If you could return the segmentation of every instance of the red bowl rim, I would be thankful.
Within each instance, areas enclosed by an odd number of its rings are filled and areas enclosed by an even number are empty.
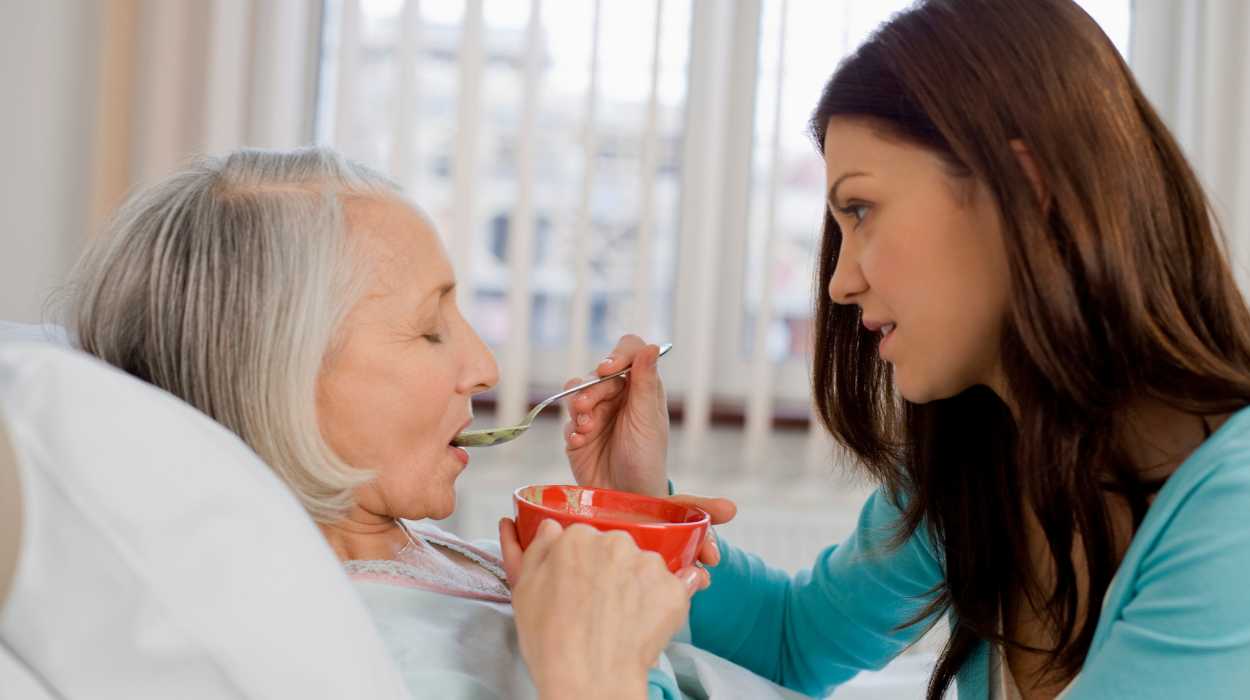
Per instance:
[[[563,484],[532,484],[517,488],[513,493],[514,503],[523,503],[535,510],[586,524],[599,523],[611,525],[615,528],[624,530],[633,529],[653,530],[696,529],[705,525],[710,527],[710,515],[705,511],[695,506],[684,504],[675,504],[660,498],[629,492],[610,489]],[[643,523],[585,516],[533,502],[521,496],[521,492],[533,488],[577,489],[582,491],[618,493],[637,500],[659,502],[683,507],[702,514],[698,520],[686,522]]]

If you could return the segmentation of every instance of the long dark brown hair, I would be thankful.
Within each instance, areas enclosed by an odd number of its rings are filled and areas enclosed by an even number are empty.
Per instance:
[[[875,352],[879,335],[863,329],[858,307],[832,303],[826,291],[838,261],[842,232],[827,212],[816,281],[814,388],[820,418],[833,435],[854,453],[903,511],[896,542],[923,528],[944,558],[945,579],[918,620],[934,613],[952,613],[952,633],[930,681],[928,698],[939,698],[982,641],[1024,646],[1000,633],[1001,614],[1022,594],[1057,634],[1044,673],[1060,679],[1075,675],[1085,660],[1100,613],[1095,601],[1080,611],[1072,546],[1079,541],[1087,565],[1088,601],[1101,600],[1119,563],[1109,501],[1128,504],[1135,532],[1159,483],[1144,479],[1120,440],[1129,402],[1148,398],[1200,416],[1226,413],[1250,403],[1250,315],[1229,269],[1207,199],[1176,143],[1145,98],[1116,49],[1091,18],[1070,0],[928,0],[889,20],[840,65],[824,89],[809,128],[821,151],[831,116],[863,117],[892,135],[941,155],[953,170],[983,182],[999,210],[1013,284],[999,352],[1016,417],[988,387],[972,387],[955,396],[920,405],[896,397],[890,368]],[[1027,553],[1025,521],[1029,510],[1037,516],[1053,559],[1053,574],[1040,575]],[[1046,192],[1041,199],[1009,144],[1016,138],[1028,146]]]

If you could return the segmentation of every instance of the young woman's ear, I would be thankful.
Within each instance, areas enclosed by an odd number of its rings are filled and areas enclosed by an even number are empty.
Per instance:
[[[1043,181],[1032,153],[1028,146],[1022,141],[1018,139],[1012,139],[1010,145],[1019,165],[1029,179],[1038,200],[1044,210],[1049,210],[1049,192],[1045,182]]]

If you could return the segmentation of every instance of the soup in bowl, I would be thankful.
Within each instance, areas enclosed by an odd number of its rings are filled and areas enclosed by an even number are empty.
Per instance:
[[[513,495],[518,540],[522,548],[528,547],[541,520],[552,519],[566,527],[579,523],[586,524],[602,531],[620,530],[629,533],[640,548],[658,553],[672,572],[694,564],[710,525],[710,516],[701,509],[657,498],[619,491],[564,485],[532,485],[517,489]]]

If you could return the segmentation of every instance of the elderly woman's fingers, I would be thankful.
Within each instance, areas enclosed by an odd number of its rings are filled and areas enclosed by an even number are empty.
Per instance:
[[[504,567],[509,587],[514,588],[520,577],[523,551],[519,543],[515,523],[512,519],[504,517],[499,522],[499,539]]]
[[[546,556],[551,546],[563,532],[563,526],[553,519],[545,519],[539,523],[534,537],[525,551],[524,558],[528,561],[541,562]]]
[[[552,545],[564,530],[558,522],[548,519],[540,523],[528,547],[522,552],[514,520],[504,517],[499,523],[499,530],[501,549],[503,555],[505,572],[510,587],[515,587],[520,580],[526,568],[538,565],[548,554]]]
[[[646,670],[689,617],[690,595],[703,585],[705,575],[697,570],[681,571],[676,577],[656,553],[640,550],[629,535],[621,532],[599,532],[586,525],[572,525],[558,536],[544,560],[531,562],[526,551],[526,574],[512,596],[520,650],[540,695],[569,690],[567,669],[572,662],[591,679],[610,678],[617,686],[633,676],[637,691],[626,694],[632,697],[642,697]],[[610,644],[604,642],[604,630],[611,630]]]

